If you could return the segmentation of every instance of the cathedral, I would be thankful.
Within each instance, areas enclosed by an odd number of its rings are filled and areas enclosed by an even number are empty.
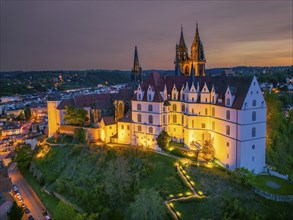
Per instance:
[[[182,27],[179,43],[176,47],[175,74],[168,76],[163,76],[155,72],[149,75],[146,79],[142,80],[142,69],[139,63],[137,47],[135,47],[133,68],[131,74],[131,88],[122,90],[117,94],[99,94],[81,95],[67,99],[48,99],[48,113],[49,137],[57,132],[74,133],[75,126],[67,125],[64,121],[65,106],[69,105],[87,110],[90,117],[95,116],[90,122],[94,123],[86,127],[88,138],[92,141],[98,141],[139,146],[160,151],[156,139],[163,130],[167,132],[175,142],[182,143],[187,150],[194,151],[202,147],[205,140],[212,140],[215,150],[215,157],[226,167],[231,170],[243,167],[255,173],[259,173],[263,171],[265,164],[266,125],[266,104],[256,77],[242,79],[232,76],[205,76],[205,65],[206,61],[203,46],[199,35],[198,24],[196,30],[189,57],[187,48],[184,40]]]
[[[195,75],[198,76],[204,76],[205,74],[205,66],[206,60],[205,58],[203,45],[200,38],[198,28],[198,22],[196,25],[196,31],[191,47],[190,57],[188,54],[188,50],[186,45],[185,42],[183,34],[183,27],[181,27],[181,32],[180,37],[179,44],[176,44],[176,51],[175,62],[176,68],[175,72],[177,76],[181,73],[180,72],[185,76],[189,76],[190,75],[192,70],[192,66],[194,67]]]

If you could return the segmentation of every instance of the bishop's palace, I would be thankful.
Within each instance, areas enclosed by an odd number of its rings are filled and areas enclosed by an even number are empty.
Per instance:
[[[189,55],[184,39],[182,27],[179,42],[176,46],[175,67],[175,74],[171,76],[162,76],[158,73],[153,73],[146,79],[142,81],[142,69],[139,63],[137,48],[135,47],[133,68],[131,74],[132,88],[120,90],[118,94],[99,94],[77,95],[67,99],[62,99],[52,96],[48,98],[48,113],[49,137],[57,132],[73,133],[76,126],[66,125],[64,121],[65,106],[72,106],[78,108],[83,108],[87,110],[90,121],[86,128],[88,140],[95,141],[109,142],[137,146],[142,146],[159,150],[156,139],[160,133],[164,130],[171,136],[173,141],[184,143],[186,149],[193,150],[202,145],[204,140],[212,140],[215,150],[215,156],[223,165],[232,170],[236,168],[243,167],[255,173],[262,172],[265,165],[266,121],[266,104],[256,77],[245,79],[227,76],[205,76],[205,65],[206,61],[203,46],[197,26],[196,31]]]

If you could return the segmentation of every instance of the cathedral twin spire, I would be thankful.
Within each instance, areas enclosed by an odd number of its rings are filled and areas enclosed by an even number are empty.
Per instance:
[[[205,64],[206,62],[204,52],[203,45],[200,38],[198,28],[198,23],[196,23],[196,31],[193,42],[191,46],[191,55],[189,58],[188,54],[188,50],[186,46],[183,34],[183,28],[181,25],[181,32],[180,37],[179,44],[176,45],[175,71],[175,75],[178,75],[178,65],[180,68],[180,72],[184,75],[191,75],[192,65],[194,66],[195,74],[196,75],[205,75]]]
[[[132,70],[131,75],[131,81],[134,87],[136,87],[138,83],[140,83],[142,80],[142,69],[139,63],[137,48],[137,46],[135,46],[134,57],[134,61]]]

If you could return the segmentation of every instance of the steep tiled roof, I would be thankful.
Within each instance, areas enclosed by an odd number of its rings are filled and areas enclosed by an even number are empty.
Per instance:
[[[132,89],[121,89],[118,94],[117,97],[114,98],[117,100],[130,100],[134,94],[134,90]]]
[[[72,106],[78,108],[90,107],[94,105],[97,108],[110,108],[110,106],[112,102],[112,98],[111,94],[89,94],[85,95],[84,94],[80,95],[77,95],[72,97],[68,99],[63,99],[59,104],[57,107],[57,109],[62,110],[60,109],[65,109],[65,106]]]
[[[128,123],[134,122],[132,120],[132,116],[131,111],[130,109],[122,118],[117,121],[122,122],[130,122]]]
[[[198,82],[201,91],[205,84],[205,82],[210,90],[214,84],[216,92],[219,96],[219,98],[223,99],[222,103],[216,103],[216,105],[225,106],[224,100],[226,91],[229,86],[233,95],[235,95],[235,98],[231,107],[237,109],[241,109],[245,98],[252,80],[252,78],[245,78],[221,76],[195,76],[195,80],[196,84],[195,86],[197,89],[197,84]],[[183,85],[185,86],[189,79],[189,76],[169,76],[163,77],[158,73],[153,73],[142,83],[141,87],[143,91],[147,91],[149,84],[155,90],[156,98],[160,101],[164,101],[159,92],[164,90],[164,86],[166,85],[168,95],[171,94],[174,84],[179,93]],[[145,94],[142,101],[147,101]],[[136,95],[131,99],[136,100]]]
[[[113,117],[111,116],[104,116],[102,119],[107,127],[107,125],[110,125],[115,124],[116,123]]]

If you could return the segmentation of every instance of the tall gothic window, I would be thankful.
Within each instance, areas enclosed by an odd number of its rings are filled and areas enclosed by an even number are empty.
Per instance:
[[[149,127],[149,133],[153,134],[151,133],[153,133],[153,128],[151,127]]]
[[[153,111],[153,107],[150,103],[150,105],[148,105],[148,111]]]
[[[151,115],[149,115],[149,124],[152,124],[153,122],[153,116]]]
[[[252,137],[255,137],[256,135],[256,128],[254,126],[252,129]]]
[[[230,126],[228,124],[226,127],[226,135],[230,135]]]
[[[174,114],[173,117],[173,123],[177,123],[177,115]]]
[[[256,106],[256,100],[254,99],[252,103],[253,106]]]
[[[226,112],[226,119],[229,120],[230,120],[230,111],[228,109]]]
[[[137,110],[141,110],[141,104],[137,104]]]
[[[254,110],[252,113],[252,121],[256,121],[256,112]]]
[[[137,121],[140,122],[142,121],[141,114],[138,114],[137,117]]]
[[[177,111],[177,105],[175,104],[172,105],[172,110],[175,111]]]

